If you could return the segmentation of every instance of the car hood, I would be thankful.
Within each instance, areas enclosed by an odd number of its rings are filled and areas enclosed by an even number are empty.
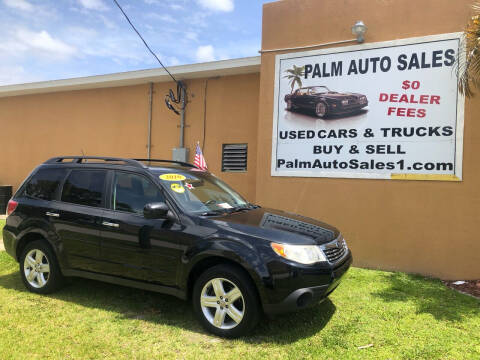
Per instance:
[[[339,232],[336,228],[324,223],[310,218],[295,214],[278,210],[266,208],[258,208],[247,211],[244,211],[225,215],[219,218],[211,219],[218,226],[224,230],[258,238],[269,241],[284,243],[310,245],[317,245],[326,243],[331,241],[338,237]]]

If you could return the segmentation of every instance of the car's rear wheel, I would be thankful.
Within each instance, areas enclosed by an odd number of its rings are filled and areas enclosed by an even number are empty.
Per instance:
[[[317,117],[323,118],[326,116],[327,116],[328,109],[326,103],[325,104],[322,100],[321,102],[317,103],[315,107],[315,112]]]
[[[194,309],[202,325],[209,331],[219,336],[223,337],[234,338],[243,335],[252,329],[257,324],[260,314],[260,306],[257,294],[252,282],[243,270],[229,265],[217,265],[205,271],[197,280],[194,285],[193,295]]]
[[[63,277],[54,254],[48,245],[43,240],[37,240],[28,244],[23,250],[19,261],[22,280],[29,291],[43,294],[50,293],[58,289],[63,283]]]

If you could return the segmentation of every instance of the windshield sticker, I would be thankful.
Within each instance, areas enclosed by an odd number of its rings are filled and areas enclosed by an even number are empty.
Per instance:
[[[176,183],[172,183],[174,184],[171,184],[171,189],[176,192],[179,193],[183,193],[185,192],[185,188],[181,185]]]
[[[188,183],[186,183],[185,186],[187,188],[190,190],[194,189],[194,186],[192,184]]]
[[[182,181],[186,179],[186,178],[184,175],[172,173],[167,173],[169,174],[163,174],[159,176],[160,179],[166,181]]]
[[[218,206],[225,209],[229,209],[233,208],[230,204],[226,203],[220,203],[216,205]]]

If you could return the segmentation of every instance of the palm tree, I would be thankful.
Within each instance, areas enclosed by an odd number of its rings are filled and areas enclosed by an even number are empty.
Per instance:
[[[471,17],[464,32],[466,37],[464,38],[465,46],[466,58],[464,63],[461,63],[457,57],[457,70],[459,89],[461,93],[468,97],[472,97],[474,93],[472,89],[472,84],[476,89],[480,88],[480,3],[475,3],[472,7],[475,13],[475,15]]]
[[[283,77],[287,79],[288,77],[291,88],[291,94],[292,94],[294,90],[295,84],[298,84],[298,88],[302,87],[302,81],[301,79],[304,75],[305,66],[299,67],[298,67],[294,65],[292,69],[287,69],[285,72],[289,74]]]

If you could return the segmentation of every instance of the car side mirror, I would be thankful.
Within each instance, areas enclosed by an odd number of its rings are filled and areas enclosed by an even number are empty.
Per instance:
[[[145,218],[148,219],[166,219],[169,211],[169,209],[166,203],[162,202],[156,202],[154,203],[149,203],[145,205],[143,212]]]

